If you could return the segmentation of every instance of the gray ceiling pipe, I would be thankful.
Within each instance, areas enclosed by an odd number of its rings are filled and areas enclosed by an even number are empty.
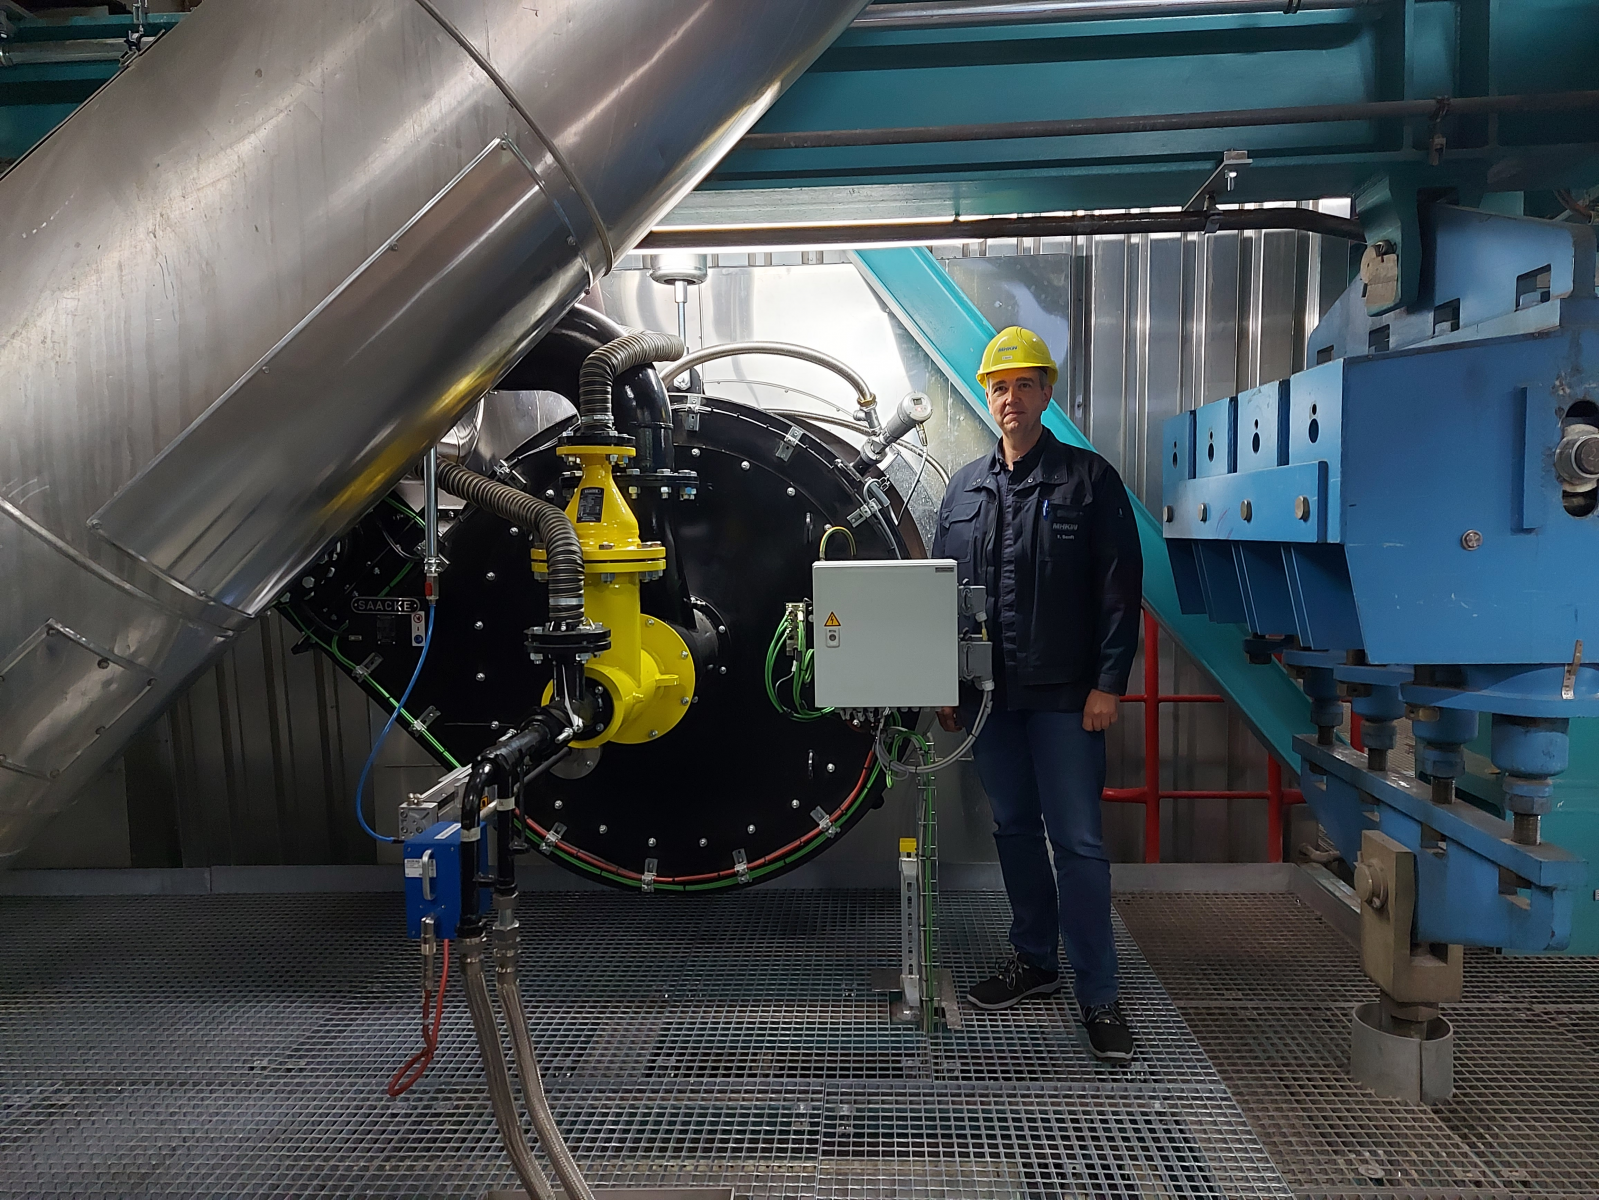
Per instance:
[[[10,860],[39,828],[256,615],[315,568],[313,559],[385,492],[421,453],[709,170],[862,7],[862,1],[644,0],[211,0],[156,43],[0,179],[0,865]]]

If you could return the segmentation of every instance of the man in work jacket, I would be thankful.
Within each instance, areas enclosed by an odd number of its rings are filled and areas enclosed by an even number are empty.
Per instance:
[[[1102,1060],[1125,1063],[1133,1057],[1133,1038],[1119,1004],[1116,954],[1112,930],[1110,869],[1101,834],[1101,797],[1106,771],[1105,729],[1114,722],[1138,644],[1143,563],[1131,502],[1116,470],[1097,453],[1063,444],[1041,425],[1059,372],[1043,340],[1030,331],[1011,326],[990,342],[977,375],[1002,436],[995,451],[955,472],[941,503],[932,555],[956,559],[961,581],[987,585],[987,634],[996,643],[994,688],[986,715],[973,703],[938,711],[944,729],[978,728],[974,756],[993,814],[998,854],[1013,915],[1009,939],[1012,951],[994,976],[973,986],[967,998],[981,1009],[1006,1009],[1028,997],[1051,995],[1062,987],[1057,949],[1062,934],[1090,1049]]]

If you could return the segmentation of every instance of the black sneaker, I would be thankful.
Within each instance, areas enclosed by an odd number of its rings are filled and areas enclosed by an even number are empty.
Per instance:
[[[1128,1063],[1134,1057],[1134,1039],[1118,1000],[1104,1005],[1088,1006],[1083,1009],[1083,1023],[1087,1032],[1092,1054],[1100,1060],[1115,1063]]]
[[[1010,1008],[1029,996],[1046,996],[1056,993],[1061,986],[1058,972],[1048,972],[1027,964],[1013,950],[1009,957],[1001,961],[997,969],[997,974],[975,985],[969,990],[967,998],[974,1006],[986,1010],[1000,1010]]]

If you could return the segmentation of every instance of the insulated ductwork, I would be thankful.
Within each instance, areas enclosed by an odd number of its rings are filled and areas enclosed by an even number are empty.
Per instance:
[[[775,4],[762,0],[703,0],[689,7],[650,0],[545,0],[534,7],[491,0],[211,0],[158,42],[0,179],[0,579],[0,865],[246,624],[295,583],[324,545],[347,527],[709,169],[861,8],[860,0]]]

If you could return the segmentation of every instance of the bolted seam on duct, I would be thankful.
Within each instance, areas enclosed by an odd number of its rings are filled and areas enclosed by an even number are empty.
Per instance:
[[[601,274],[607,274],[616,267],[617,255],[609,233],[595,203],[558,148],[544,133],[505,79],[491,63],[430,0],[415,0],[472,59],[522,118],[559,167],[587,213],[605,254],[605,264]]]

